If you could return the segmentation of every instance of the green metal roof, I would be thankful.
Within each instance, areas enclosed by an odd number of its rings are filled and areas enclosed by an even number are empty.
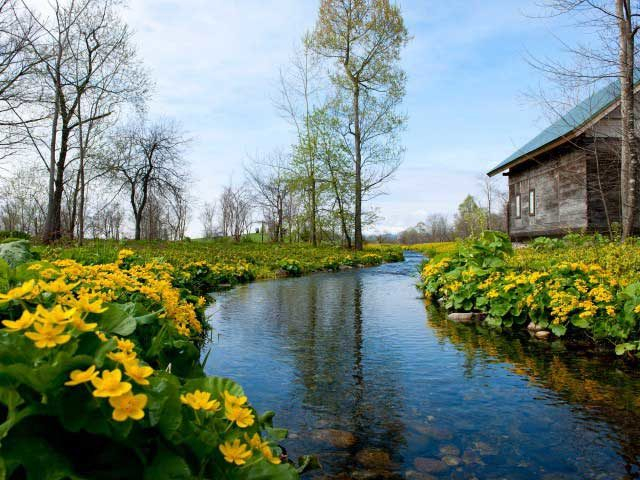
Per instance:
[[[506,169],[515,162],[523,157],[556,140],[571,133],[589,122],[589,121],[618,100],[620,94],[619,81],[615,81],[608,85],[581,102],[566,114],[552,124],[494,168],[487,173],[490,177]]]

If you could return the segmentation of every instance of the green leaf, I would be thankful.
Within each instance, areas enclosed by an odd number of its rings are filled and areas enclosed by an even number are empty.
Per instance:
[[[194,478],[188,464],[183,458],[171,451],[165,448],[160,448],[149,466],[145,468],[144,477],[145,480],[185,480]]]
[[[565,325],[559,324],[551,324],[550,327],[549,327],[553,334],[557,336],[563,336],[566,332],[567,329]]]
[[[276,465],[263,461],[251,467],[248,471],[245,478],[248,480],[298,480],[299,476],[298,472],[294,467],[289,464],[284,464]]]
[[[571,324],[575,326],[576,327],[586,329],[584,328],[589,328],[590,324],[590,323],[587,319],[581,318],[578,316],[574,316],[571,320]]]
[[[131,303],[121,304],[111,303],[105,312],[100,315],[101,329],[106,332],[122,336],[126,336],[130,335],[135,331],[137,323],[135,318],[132,314],[136,304]]]
[[[224,390],[236,396],[243,396],[244,392],[241,386],[232,380],[221,377],[206,377],[197,379],[190,380],[185,383],[184,390],[188,392],[191,392],[198,389],[204,391],[210,392],[213,398],[222,399]]]

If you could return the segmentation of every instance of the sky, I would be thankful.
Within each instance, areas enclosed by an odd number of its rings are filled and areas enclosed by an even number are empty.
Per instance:
[[[530,56],[555,58],[562,55],[560,40],[569,41],[580,34],[567,18],[540,18],[536,0],[404,0],[399,3],[412,40],[403,53],[402,64],[408,79],[403,108],[409,118],[401,139],[405,149],[402,166],[384,189],[385,194],[371,201],[369,208],[376,208],[381,218],[369,231],[397,232],[424,220],[429,213],[445,213],[451,218],[466,194],[479,192],[479,177],[544,128],[548,119],[528,94],[546,86],[547,80],[527,61]],[[314,25],[319,0],[131,0],[124,17],[134,30],[139,53],[157,84],[150,105],[150,116],[175,118],[192,139],[186,153],[196,181],[193,190],[197,205],[216,199],[226,183],[240,183],[249,157],[288,147],[294,139],[291,128],[274,107],[280,67],[286,65],[302,35]],[[192,237],[201,234],[197,206],[188,231]]]

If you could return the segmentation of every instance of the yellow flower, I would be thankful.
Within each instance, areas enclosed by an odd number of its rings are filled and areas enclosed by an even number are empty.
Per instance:
[[[93,395],[96,397],[115,397],[123,395],[131,390],[132,386],[130,383],[121,381],[122,377],[122,372],[118,369],[111,370],[113,371],[106,370],[102,372],[102,377],[98,376],[92,379],[91,382],[95,388]]]
[[[72,318],[76,313],[75,309],[64,310],[61,305],[55,305],[50,311],[40,305],[39,304],[36,308],[35,314],[41,322],[45,323],[63,325],[72,322]]]
[[[118,352],[111,352],[107,354],[108,358],[117,362],[124,364],[128,363],[136,359],[137,355],[135,352],[128,352],[120,351]]]
[[[20,300],[24,298],[34,290],[35,284],[35,280],[30,280],[25,282],[20,286],[10,290],[5,294],[0,293],[0,304],[6,303],[10,301]]]
[[[131,361],[124,364],[125,368],[125,373],[133,380],[137,383],[141,385],[149,385],[148,377],[153,374],[154,370],[148,366],[144,366],[139,364],[135,361]]]
[[[54,280],[56,281],[48,282],[39,281],[39,286],[42,291],[48,292],[56,294],[65,293],[70,291],[74,289],[79,283],[71,284],[67,284],[62,276]]]
[[[102,299],[83,295],[78,298],[74,303],[75,308],[80,311],[88,313],[95,313],[97,314],[105,312],[107,308],[102,306]]]
[[[215,399],[210,399],[210,392],[204,392],[196,389],[194,392],[185,394],[180,396],[181,403],[188,405],[195,410],[203,410],[211,412],[219,411],[221,405],[219,401]]]
[[[225,390],[223,394],[225,402],[225,408],[230,409],[236,406],[241,406],[247,403],[247,396],[236,396],[230,393],[229,391]]]
[[[95,331],[96,336],[103,342],[107,342],[108,340],[107,336],[102,332],[101,331],[97,331],[96,333]]]
[[[4,326],[8,329],[12,331],[18,331],[23,330],[29,327],[33,324],[35,317],[28,310],[24,310],[21,316],[18,320],[14,321],[10,320],[3,320],[2,322]]]
[[[97,323],[94,322],[90,323],[86,323],[83,318],[79,315],[73,315],[71,325],[79,331],[82,332],[88,332],[93,330],[97,327]]]
[[[88,382],[96,378],[99,374],[96,370],[96,366],[92,365],[86,370],[73,370],[70,374],[70,380],[64,383],[68,386],[73,386]]]
[[[259,450],[266,444],[268,444],[267,442],[263,442],[258,433],[254,433],[253,437],[249,437],[245,432],[244,437],[245,439],[252,449]]]
[[[69,334],[63,334],[64,330],[64,325],[59,325],[36,323],[34,326],[35,332],[30,331],[25,333],[26,337],[34,341],[37,348],[51,348],[68,342],[71,337]]]
[[[232,422],[235,422],[238,427],[243,428],[253,425],[254,421],[254,416],[248,408],[244,408],[237,406],[235,406],[230,409],[226,408],[225,413],[226,418]]]
[[[270,447],[268,445],[264,445],[260,450],[262,453],[265,459],[269,462],[276,465],[281,463],[281,459],[278,457],[274,456],[272,451]]]
[[[145,394],[138,394],[134,395],[130,391],[122,395],[109,397],[109,403],[114,409],[111,417],[116,421],[121,422],[126,420],[129,418],[136,420],[141,420],[144,416],[144,407],[146,406],[148,399]]]
[[[135,343],[128,339],[124,339],[118,338],[116,340],[117,344],[117,348],[123,352],[131,352],[133,351],[135,347]]]
[[[240,439],[236,439],[231,443],[227,441],[219,446],[219,450],[223,455],[225,460],[229,463],[234,463],[239,466],[245,464],[247,459],[252,456],[252,451],[248,448],[246,444],[241,444]]]

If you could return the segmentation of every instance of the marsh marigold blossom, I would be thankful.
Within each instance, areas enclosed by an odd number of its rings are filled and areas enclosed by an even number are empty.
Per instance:
[[[229,463],[234,463],[239,466],[245,464],[246,460],[252,456],[252,452],[246,444],[242,444],[239,439],[236,439],[231,442],[227,441],[219,446],[219,450],[223,455],[225,460]]]
[[[35,286],[35,280],[30,280],[25,282],[20,286],[13,289],[9,290],[6,294],[0,293],[0,304],[6,303],[10,301],[20,300],[24,298],[28,295],[34,290]]]
[[[180,396],[181,402],[189,406],[195,410],[203,410],[211,412],[219,411],[221,405],[219,401],[215,399],[211,399],[211,394],[208,392],[204,392],[196,389],[194,392],[184,394]]]
[[[111,370],[113,371],[106,370],[102,372],[102,376],[97,376],[91,380],[91,382],[95,388],[92,394],[96,397],[114,397],[123,395],[131,390],[132,386],[129,382],[122,382],[122,372],[118,369]]]
[[[35,316],[28,311],[24,310],[20,318],[14,321],[10,320],[3,320],[2,322],[4,326],[8,329],[12,331],[18,331],[23,330],[30,327],[34,322]]]
[[[225,417],[230,421],[235,423],[240,428],[246,428],[254,424],[254,416],[250,409],[237,406],[233,406],[231,409],[225,408]]]
[[[152,375],[154,371],[152,367],[141,365],[136,361],[131,361],[124,364],[125,370],[126,375],[140,385],[149,385],[147,378]]]
[[[98,376],[99,372],[96,371],[96,366],[92,364],[88,369],[84,370],[73,370],[70,374],[70,380],[64,383],[67,386],[74,386],[91,381]]]
[[[130,391],[124,394],[119,396],[109,398],[109,403],[114,409],[111,417],[116,421],[121,422],[130,418],[134,420],[141,420],[144,416],[144,407],[146,406],[148,399],[145,394],[132,394]]]
[[[71,336],[64,333],[64,325],[56,325],[45,323],[36,323],[34,326],[35,332],[31,331],[25,332],[26,337],[34,341],[37,348],[52,348],[66,343],[70,340]]]

